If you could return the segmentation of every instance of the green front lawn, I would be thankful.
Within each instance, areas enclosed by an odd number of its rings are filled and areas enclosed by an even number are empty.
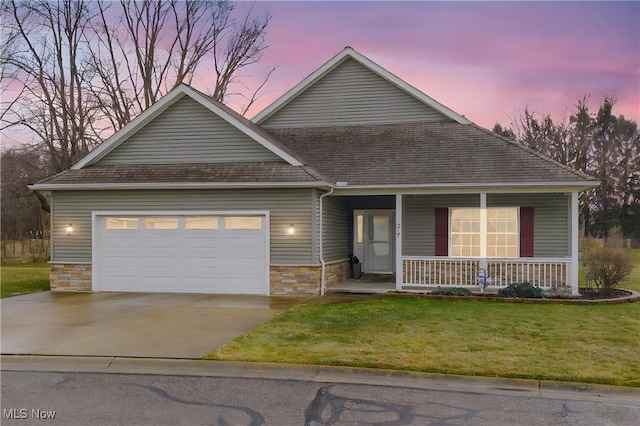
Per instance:
[[[378,299],[361,302],[321,305],[306,305],[297,307],[258,327],[210,354],[206,359],[350,366],[384,368],[451,374],[539,379],[599,383],[640,387],[640,302],[615,305],[566,305],[434,300],[398,297],[383,297]],[[640,250],[630,250],[636,265],[634,272],[620,287],[640,291]]]
[[[634,268],[630,275],[618,287],[628,289],[634,290],[640,292],[640,249],[629,249],[627,251],[631,257],[634,265]]]
[[[33,264],[8,264],[0,266],[0,295],[2,298],[12,296],[42,291],[46,291],[50,290],[49,281],[50,264],[45,263],[37,263]]]

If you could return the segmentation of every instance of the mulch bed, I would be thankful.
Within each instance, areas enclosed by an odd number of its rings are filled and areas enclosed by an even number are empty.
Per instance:
[[[579,291],[582,297],[575,297],[578,299],[590,300],[613,299],[626,297],[632,294],[631,292],[625,290],[619,289],[615,289],[610,292],[606,295],[603,295],[598,289],[592,288],[580,288]]]
[[[513,303],[542,303],[575,304],[613,304],[633,302],[640,300],[640,294],[625,290],[617,289],[605,297],[597,289],[585,288],[579,288],[580,296],[559,297],[547,298],[512,298],[500,297],[495,294],[478,295],[480,294],[460,296],[434,295],[428,293],[406,292],[389,292],[385,295],[395,296],[418,297],[431,299],[452,300],[478,300],[499,301]]]

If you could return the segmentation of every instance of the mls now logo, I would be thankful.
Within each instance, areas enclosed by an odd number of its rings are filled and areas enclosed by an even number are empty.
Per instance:
[[[3,409],[3,417],[6,419],[25,419],[29,418],[36,419],[55,419],[56,411],[50,411],[38,409],[33,409],[29,410],[24,408],[12,408],[10,409]]]
[[[3,417],[6,419],[24,419],[28,418],[28,410],[23,408],[24,409],[11,408],[13,409],[3,409]]]

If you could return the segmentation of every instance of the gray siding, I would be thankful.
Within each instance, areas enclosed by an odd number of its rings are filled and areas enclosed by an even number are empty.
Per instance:
[[[569,246],[568,242],[569,236],[568,218],[569,212],[568,208],[569,204],[567,194],[487,194],[487,207],[518,206],[534,207],[534,257],[564,257],[569,255]]]
[[[311,209],[312,195],[310,189],[301,189],[281,190],[176,190],[96,191],[56,191],[53,195],[55,210],[51,220],[53,224],[53,248],[52,261],[87,262],[92,261],[91,212],[97,210],[124,210],[128,211],[145,210],[269,210],[270,216],[271,264],[303,264],[316,263],[317,259],[312,259],[312,214]],[[65,236],[65,227],[71,223],[74,227],[74,234],[69,236]],[[287,236],[288,226],[295,223],[295,237]]]
[[[178,101],[104,157],[97,164],[111,165],[126,164],[151,164],[217,162],[258,162],[283,161],[279,157],[191,98],[185,97]]]
[[[352,59],[348,59],[341,64],[261,124],[266,128],[291,127],[315,127],[369,124],[381,124],[418,121],[451,121],[448,118]]]
[[[480,196],[475,194],[468,195],[443,195],[433,196],[407,195],[403,196],[403,255],[412,256],[435,256],[435,208],[442,207],[479,207],[480,200]]]
[[[534,257],[565,257],[569,254],[568,217],[568,196],[563,194],[487,194],[487,207],[534,207]],[[403,254],[409,256],[433,256],[435,252],[435,207],[479,207],[479,195],[414,196],[409,195],[403,197],[404,206],[403,225]]]
[[[348,199],[345,197],[334,197],[328,196],[323,199],[323,209],[324,213],[323,220],[323,232],[324,236],[323,243],[323,253],[325,261],[333,261],[348,258],[351,252],[352,244],[350,234],[350,212]]]

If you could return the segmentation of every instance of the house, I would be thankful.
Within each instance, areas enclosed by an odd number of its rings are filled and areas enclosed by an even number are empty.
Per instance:
[[[479,277],[490,277],[490,289],[525,280],[547,289],[578,294],[578,193],[599,183],[523,146],[480,127],[421,92],[348,46],[250,121],[185,84],[176,88],[72,167],[30,187],[36,190],[52,192],[51,290],[217,293],[240,294],[318,294],[349,277],[349,255],[354,252],[361,260],[365,273],[394,275],[397,290],[426,289],[441,286],[478,288]]]

